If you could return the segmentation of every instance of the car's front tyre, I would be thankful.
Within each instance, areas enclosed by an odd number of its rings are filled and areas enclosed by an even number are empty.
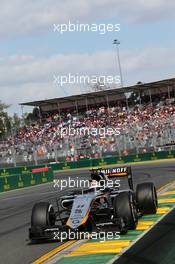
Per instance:
[[[55,218],[54,209],[52,205],[50,203],[46,202],[40,202],[35,204],[32,210],[31,221],[31,227],[38,227],[53,226],[55,223]]]

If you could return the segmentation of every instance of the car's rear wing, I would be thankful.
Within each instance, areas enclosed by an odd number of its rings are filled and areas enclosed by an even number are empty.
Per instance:
[[[127,176],[131,174],[131,167],[116,167],[112,168],[100,168],[97,170],[102,172],[109,177],[113,177],[113,176],[117,177],[115,176],[120,177]]]
[[[117,166],[119,167],[106,168],[102,168],[92,169],[91,172],[102,172],[107,176],[110,178],[111,177],[127,177],[128,179],[128,183],[131,189],[133,189],[133,185],[132,174],[131,166]]]

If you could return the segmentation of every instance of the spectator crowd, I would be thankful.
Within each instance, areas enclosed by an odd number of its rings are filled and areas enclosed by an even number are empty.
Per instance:
[[[159,152],[166,144],[174,144],[175,138],[175,100],[164,100],[157,103],[151,103],[143,105],[137,105],[131,108],[115,106],[111,107],[102,106],[89,108],[87,111],[79,113],[68,111],[62,114],[56,113],[49,114],[42,123],[38,121],[27,126],[21,127],[17,132],[12,135],[8,136],[4,142],[0,142],[0,158],[4,160],[8,163],[12,163],[17,156],[21,157],[22,161],[29,162],[36,159],[44,159],[60,161],[62,160],[71,161],[75,161],[84,158],[95,158],[110,155],[128,155],[133,152],[138,153],[148,152],[151,148]],[[105,136],[100,133],[103,128],[109,132]],[[83,131],[83,133],[77,133],[77,131]]]

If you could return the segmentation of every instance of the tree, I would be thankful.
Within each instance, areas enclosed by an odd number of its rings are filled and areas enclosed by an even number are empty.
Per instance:
[[[8,132],[11,128],[11,127],[10,116],[9,118],[7,111],[6,113],[6,109],[8,109],[10,105],[8,105],[4,103],[3,104],[0,100],[0,135],[1,139],[4,138],[5,138],[5,137],[8,133]]]
[[[3,112],[4,112],[4,110],[9,108],[11,106],[4,103],[2,103],[1,99],[0,101],[0,113]]]
[[[38,121],[39,117],[39,109],[36,107],[35,107],[32,112],[33,113],[25,113],[25,116],[24,121],[25,119],[25,124],[30,124],[30,123]]]
[[[12,123],[15,130],[19,129],[21,124],[21,120],[19,116],[15,113],[14,113],[13,117],[11,119],[11,123]]]

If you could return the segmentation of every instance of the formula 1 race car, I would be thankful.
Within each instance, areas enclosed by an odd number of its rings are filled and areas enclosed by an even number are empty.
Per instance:
[[[157,199],[157,195],[155,187],[152,182],[145,182],[137,185],[135,191],[134,188],[131,167],[117,167],[113,168],[105,169],[100,168],[91,170],[91,174],[90,187],[87,189],[79,191],[74,191],[57,199],[57,207],[55,212],[53,205],[47,202],[40,202],[35,204],[32,210],[31,221],[31,226],[29,230],[29,239],[32,241],[48,239],[55,239],[55,233],[72,231],[77,232],[83,231],[88,232],[103,230],[111,230],[115,231],[117,230],[121,233],[125,233],[131,229],[135,229],[137,225],[138,219],[141,215],[148,214],[152,214],[156,213],[158,204]],[[116,180],[112,185],[111,180],[117,179],[120,177],[127,177],[129,188],[125,190],[120,190],[120,186]]]

